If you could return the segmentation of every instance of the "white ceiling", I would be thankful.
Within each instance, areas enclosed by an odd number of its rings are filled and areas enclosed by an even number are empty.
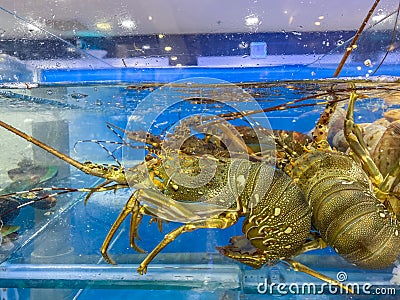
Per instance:
[[[0,4],[0,37],[5,38],[38,38],[49,37],[50,33],[62,37],[68,37],[76,35],[94,35],[107,36],[149,34],[215,33],[228,32],[303,31],[352,30],[358,28],[372,5],[373,0],[314,0],[306,1],[284,0],[280,1],[256,0],[162,0],[52,0],[2,0]],[[392,12],[397,8],[398,0],[382,0],[374,15],[376,19]],[[393,17],[382,24],[384,27],[391,28],[393,24]]]

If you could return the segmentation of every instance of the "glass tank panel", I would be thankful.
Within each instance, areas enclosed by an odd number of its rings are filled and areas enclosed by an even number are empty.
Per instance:
[[[143,297],[171,299],[258,299],[270,295],[294,298],[334,297],[373,298],[378,294],[394,299],[399,291],[399,183],[400,135],[399,106],[398,3],[394,1],[310,2],[293,1],[270,4],[258,1],[185,1],[121,1],[117,3],[67,0],[55,2],[47,1],[3,2],[0,7],[0,212],[1,227],[0,268],[1,298],[6,299],[77,299]]]

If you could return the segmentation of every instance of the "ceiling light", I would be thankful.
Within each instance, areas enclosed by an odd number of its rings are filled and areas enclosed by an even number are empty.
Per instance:
[[[127,29],[134,29],[136,28],[136,24],[135,21],[134,21],[130,19],[126,19],[121,22],[121,27],[123,27]]]
[[[96,26],[98,29],[103,30],[111,30],[111,26],[110,24],[106,22],[101,22],[103,23],[97,23]]]
[[[257,16],[253,14],[252,15],[246,16],[245,19],[245,25],[248,26],[255,26],[259,25],[260,21],[258,17],[259,16]]]
[[[372,19],[373,22],[378,22],[384,19],[386,16],[385,14],[380,14],[373,16]]]
[[[28,22],[27,26],[29,31],[39,31],[40,29],[40,28],[33,24],[29,24]]]

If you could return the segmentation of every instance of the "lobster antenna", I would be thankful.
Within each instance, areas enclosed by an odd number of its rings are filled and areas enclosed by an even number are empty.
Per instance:
[[[81,163],[78,161],[64,154],[27,134],[4,122],[0,120],[0,126],[10,131],[18,136],[35,145],[73,166],[85,173],[88,174],[99,177],[104,178],[104,174],[100,171],[98,172],[92,169],[85,164]]]
[[[113,153],[113,152],[117,150],[124,145],[120,142],[101,140],[80,140],[75,143],[73,148],[75,153],[76,151],[76,147],[78,143],[82,143],[87,142],[95,143],[101,147],[101,148],[107,152],[110,157],[112,157],[115,162],[121,167],[121,163],[119,161],[115,156]],[[114,144],[119,145],[114,151],[110,151],[108,148],[103,145],[103,143],[110,144]]]
[[[2,217],[16,210],[43,200],[60,195],[72,192],[87,192],[91,189],[83,188],[79,189],[73,188],[61,188],[53,187],[51,188],[35,188],[30,190],[22,191],[6,194],[0,196],[1,198],[14,197],[20,196],[22,199],[24,194],[30,194],[34,193],[35,194],[39,192],[58,191],[60,192],[58,192],[47,194],[44,196],[37,198],[37,197],[21,204],[16,207],[4,212],[0,215],[0,222]]]
[[[346,51],[343,56],[338,66],[333,75],[333,77],[338,77],[347,59],[353,50],[354,49],[356,48],[356,44],[360,36],[372,15],[374,11],[378,4],[379,4],[380,0],[376,0],[369,11],[363,22],[359,28],[350,44],[346,49]]]
[[[121,140],[126,145],[133,148],[137,148],[137,146],[131,145],[131,144],[124,141],[122,136],[112,128],[115,128],[121,131],[126,134],[128,139],[139,142],[147,144],[149,144],[153,147],[161,147],[161,145],[159,142],[155,142],[149,141],[149,137],[145,136],[147,137],[141,138],[139,135],[140,131],[129,131],[108,122],[106,122],[108,128],[114,132]]]
[[[64,154],[53,148],[49,146],[29,135],[6,123],[0,120],[0,126],[8,130],[24,139],[29,142],[39,147],[53,155],[72,165],[80,170],[84,168],[83,164]]]
[[[385,54],[381,60],[379,64],[371,74],[372,75],[374,75],[379,69],[385,60],[388,55],[390,51],[394,50],[393,42],[395,37],[396,30],[398,22],[399,15],[400,9],[400,0],[399,2],[396,14],[396,18],[395,22],[391,35],[389,46],[386,51]]]
[[[120,140],[120,141],[95,140],[92,139],[88,140],[82,140],[78,141],[74,144],[73,149],[76,153],[76,147],[78,143],[89,142],[98,144],[101,148],[107,152],[110,157],[112,157],[119,167],[121,164],[114,154],[114,152],[121,148],[122,146],[126,145],[133,148],[139,148],[139,146],[135,146],[130,144],[130,143],[125,142],[123,138],[114,128],[116,128],[122,131],[123,132],[125,132],[125,130],[119,127],[108,122],[106,122],[106,124],[107,128],[113,132]],[[111,151],[106,147],[102,144],[109,144],[118,145],[118,147],[112,151]]]

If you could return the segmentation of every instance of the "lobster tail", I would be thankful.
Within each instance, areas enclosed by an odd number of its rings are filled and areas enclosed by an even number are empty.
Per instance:
[[[388,211],[371,190],[367,176],[360,166],[349,157],[339,152],[326,153],[322,151],[315,151],[307,154],[297,160],[292,173],[294,177],[298,179],[300,184],[313,211],[312,222],[323,238],[338,253],[348,261],[360,267],[371,269],[384,268],[393,264],[399,253],[400,238],[399,233],[399,225],[394,214]]]

